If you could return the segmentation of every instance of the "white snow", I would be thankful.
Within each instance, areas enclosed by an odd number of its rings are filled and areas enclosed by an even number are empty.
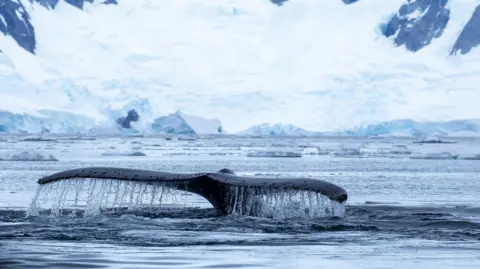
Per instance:
[[[84,12],[61,0],[55,10],[48,10],[35,2],[23,1],[34,25],[37,38],[37,56],[33,56],[18,46],[10,36],[0,36],[0,90],[0,108],[5,110],[30,111],[49,109],[85,115],[99,122],[110,122],[112,108],[121,109],[132,101],[149,99],[152,115],[139,115],[150,119],[179,110],[190,115],[219,119],[226,131],[237,132],[260,123],[288,122],[306,130],[319,131],[344,130],[364,124],[402,118],[421,120],[444,120],[480,117],[478,78],[480,74],[480,49],[475,49],[469,55],[448,57],[451,48],[478,1],[464,0],[450,1],[451,19],[442,37],[415,54],[398,47],[380,34],[379,23],[397,11],[404,0],[363,0],[351,5],[345,5],[340,1],[292,0],[279,7],[266,0],[213,0],[209,1],[191,0],[162,1],[148,0],[121,0],[118,5],[86,4]],[[214,121],[193,127],[200,131],[214,129]]]
[[[8,25],[5,19],[1,14],[0,16],[0,21],[4,24],[2,25],[8,26]]]

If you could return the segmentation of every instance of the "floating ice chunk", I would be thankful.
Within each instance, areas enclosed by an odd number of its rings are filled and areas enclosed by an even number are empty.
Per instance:
[[[120,134],[122,133],[120,129],[116,126],[93,126],[88,132],[89,135],[111,135]]]
[[[59,161],[56,157],[51,154],[43,154],[39,152],[35,151],[22,151],[24,152],[14,153],[16,152],[4,154],[6,155],[1,157],[0,156],[0,160],[9,161]]]
[[[417,141],[413,141],[413,143],[418,144],[454,144],[458,142],[454,141],[450,141],[438,139],[433,138],[431,139],[426,139]]]
[[[397,155],[411,155],[412,153],[412,151],[407,149],[394,149],[390,151],[390,154]]]
[[[363,155],[359,148],[347,148],[345,147],[338,151],[333,152],[333,156],[340,157],[359,157]]]
[[[22,141],[29,142],[52,142],[56,141],[55,139],[43,137],[29,137],[22,139]]]
[[[480,160],[480,154],[477,154],[473,156],[469,155],[471,156],[460,156],[457,158],[464,160]]]
[[[177,140],[180,141],[195,141],[199,139],[198,137],[192,136],[181,136],[177,137]]]
[[[271,149],[273,150],[266,150],[254,151],[247,154],[247,157],[290,157],[288,158],[302,157],[302,154],[299,152],[283,150],[277,150]]]
[[[303,149],[302,154],[303,155],[319,155],[319,149],[315,147],[307,147]]]
[[[135,152],[105,152],[101,155],[104,156],[146,156],[146,154],[142,152],[138,151],[133,151]]]
[[[331,152],[327,149],[318,147],[317,148],[318,155],[329,155],[330,153]]]
[[[453,154],[449,152],[442,152],[440,153],[434,153],[416,154],[410,157],[410,159],[422,159],[439,160],[458,159],[458,154]]]

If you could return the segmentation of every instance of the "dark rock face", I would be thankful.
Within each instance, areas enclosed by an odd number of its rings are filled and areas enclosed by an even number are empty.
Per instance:
[[[447,6],[448,0],[409,0],[404,4],[402,5],[398,12],[383,29],[385,37],[388,37],[396,35],[394,41],[397,46],[405,45],[409,51],[415,52],[429,45],[434,38],[439,38],[442,34],[448,23],[450,18],[450,11]]]
[[[6,35],[12,36],[19,46],[20,46],[31,53],[35,54],[36,42],[34,29],[31,23],[30,18],[24,7],[21,3],[14,0],[0,0],[0,32]]]
[[[83,10],[84,4],[86,2],[92,3],[97,1],[107,5],[108,4],[118,4],[117,0],[62,0],[78,8]],[[29,1],[34,1],[39,3],[43,6],[49,9],[54,9],[60,0],[31,0]]]
[[[102,3],[106,5],[111,4],[118,5],[118,4],[117,0],[104,0]]]
[[[271,2],[279,6],[283,5],[283,3],[289,1],[287,0],[270,0]]]
[[[466,54],[471,51],[471,49],[475,47],[480,45],[480,4],[475,10],[472,16],[465,26],[454,45],[454,46],[451,52],[452,55],[458,52],[462,54]]]
[[[68,3],[78,8],[83,10],[84,0],[64,0]]]
[[[31,22],[30,17],[22,3],[15,0],[0,0],[0,31],[5,35],[11,36],[17,43],[21,47],[33,54],[35,54],[36,44],[36,40],[34,28]],[[30,2],[36,2],[48,9],[53,9],[56,7],[60,0],[30,0]],[[82,10],[86,1],[92,3],[100,0],[62,0]],[[103,4],[118,4],[116,0],[101,0]]]
[[[54,9],[58,3],[60,1],[58,0],[29,0],[32,1],[30,2],[35,1],[39,3],[43,6],[47,8],[48,9]]]
[[[279,6],[282,6],[284,2],[286,2],[289,0],[269,0],[273,3]],[[360,0],[342,0],[346,5],[354,3]],[[114,1],[116,0],[111,0]]]
[[[352,4],[360,0],[342,0],[344,3],[348,5],[348,4]]]
[[[118,119],[117,119],[116,123],[123,127],[121,128],[131,129],[131,122],[135,122],[139,120],[139,116],[137,112],[133,109],[131,110],[129,110],[126,117],[122,117]]]

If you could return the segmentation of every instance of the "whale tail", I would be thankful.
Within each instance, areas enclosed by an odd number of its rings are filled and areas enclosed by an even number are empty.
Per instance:
[[[229,214],[236,210],[247,211],[252,208],[252,201],[259,197],[274,194],[276,195],[287,192],[307,192],[325,197],[332,201],[339,203],[345,203],[348,198],[347,192],[342,188],[334,184],[317,179],[288,177],[271,177],[245,176],[236,175],[232,170],[226,168],[217,172],[207,173],[178,173],[136,169],[105,167],[87,167],[76,169],[68,170],[56,173],[40,178],[37,182],[42,185],[69,179],[105,179],[134,182],[139,182],[151,185],[161,185],[165,187],[197,194],[205,198],[215,209],[224,214]]]

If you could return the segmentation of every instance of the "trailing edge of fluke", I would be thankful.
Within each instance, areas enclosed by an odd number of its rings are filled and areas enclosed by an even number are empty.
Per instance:
[[[242,187],[247,190],[244,195],[254,195],[263,190],[267,189],[281,192],[285,190],[300,190],[316,192],[321,194],[336,202],[343,203],[348,199],[347,192],[342,188],[334,184],[321,180],[309,178],[281,177],[272,177],[240,176],[228,169],[223,169],[217,172],[209,173],[179,173],[134,169],[107,167],[87,167],[77,169],[67,170],[43,177],[38,180],[38,184],[45,184],[66,179],[81,178],[108,179],[139,182],[150,184],[160,184],[174,189],[191,192],[199,195],[205,198],[218,210],[226,213],[231,206],[228,197],[229,190],[233,187]]]

